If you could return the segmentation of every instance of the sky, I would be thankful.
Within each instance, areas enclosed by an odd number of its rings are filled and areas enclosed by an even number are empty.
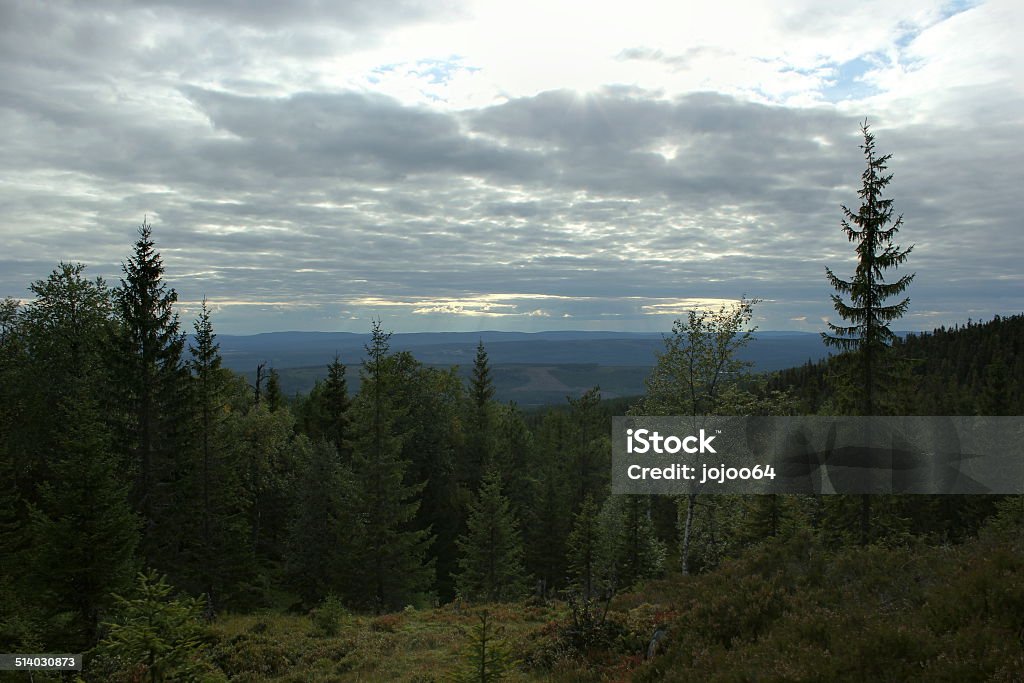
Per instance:
[[[896,243],[914,250],[893,278],[914,271],[910,309],[895,329],[918,330],[1024,311],[1024,227],[1019,206],[1024,177],[1024,55],[1018,35],[1024,16],[1020,0],[973,2],[804,0],[687,2],[621,2],[402,0],[94,1],[8,0],[0,6],[0,296],[28,299],[28,286],[67,260],[116,286],[142,220],[149,221],[186,325],[206,296],[218,332],[239,334],[282,330],[367,331],[374,318],[393,331],[554,330],[666,331],[689,310],[754,297],[759,329],[820,331],[835,318],[824,268],[852,276],[855,253],[840,228],[841,204],[856,208],[864,162],[859,122],[867,120],[894,177],[886,192],[905,219]]]

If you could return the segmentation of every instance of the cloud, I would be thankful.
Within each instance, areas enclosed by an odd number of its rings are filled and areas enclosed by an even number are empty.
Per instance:
[[[115,284],[141,218],[149,215],[172,282],[185,302],[216,301],[219,330],[353,329],[380,312],[398,329],[472,326],[663,329],[696,302],[764,297],[762,327],[813,329],[830,310],[823,266],[852,273],[854,253],[838,227],[840,203],[856,204],[862,166],[857,124],[868,115],[882,152],[893,152],[891,194],[907,219],[900,242],[917,245],[907,267],[917,273],[907,326],[920,327],[1024,309],[1017,195],[1023,164],[1024,123],[1011,114],[1024,106],[1024,70],[1013,30],[1021,11],[1010,1],[951,8],[925,3],[787,3],[708,6],[679,22],[662,3],[637,2],[629,13],[594,5],[585,15],[562,3],[339,3],[328,8],[272,3],[127,3],[119,4],[5,3],[0,9],[0,227],[0,294],[18,296],[62,259],[82,261]]]

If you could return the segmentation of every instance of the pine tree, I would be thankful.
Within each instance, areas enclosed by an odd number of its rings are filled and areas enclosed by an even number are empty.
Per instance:
[[[581,594],[584,600],[591,600],[599,594],[599,578],[600,530],[598,524],[598,508],[592,496],[588,495],[575,516],[572,530],[567,541],[568,565],[571,586]]]
[[[74,643],[79,647],[95,644],[101,614],[110,604],[110,593],[126,587],[135,569],[134,552],[139,539],[138,520],[129,506],[127,487],[120,481],[118,464],[112,453],[108,432],[80,380],[68,378],[75,386],[55,410],[54,419],[62,426],[62,435],[51,465],[52,479],[40,487],[40,503],[32,512],[31,526],[33,579],[39,594],[46,596],[57,624],[65,620],[61,614],[70,615],[69,632],[64,632],[65,644]]]
[[[328,376],[323,386],[322,398],[325,420],[324,437],[334,443],[340,454],[347,456],[350,450],[347,440],[348,431],[348,412],[351,402],[348,393],[345,375],[347,369],[337,354],[328,367]]]
[[[351,399],[348,393],[346,374],[346,367],[337,355],[327,367],[328,373],[326,380],[317,380],[313,388],[305,399],[298,402],[297,411],[302,431],[313,441],[325,440],[333,443],[344,461],[350,461],[351,449],[349,430]]]
[[[510,601],[522,596],[524,590],[523,551],[517,523],[511,511],[508,500],[501,492],[500,474],[493,468],[485,476],[478,495],[470,509],[466,532],[457,542],[461,556],[459,562],[460,571],[457,577],[458,592],[465,599],[476,602]]]
[[[353,512],[354,491],[351,471],[340,460],[337,450],[331,442],[320,441],[314,445],[309,460],[302,463],[297,490],[298,497],[291,521],[287,562],[292,585],[296,588],[306,605],[311,606],[330,595],[343,593],[346,580],[353,570],[351,562],[351,550],[358,545],[355,535],[360,531]]]
[[[428,531],[411,527],[420,504],[416,497],[423,489],[422,483],[410,484],[404,480],[410,463],[402,458],[403,435],[395,432],[400,415],[391,398],[395,389],[389,353],[389,334],[382,331],[380,321],[375,321],[361,376],[361,387],[353,407],[353,467],[357,493],[356,510],[363,524],[354,553],[356,567],[350,588],[351,601],[371,606],[377,613],[403,606],[420,597],[432,586],[435,566],[426,559],[432,540]]]
[[[856,214],[844,204],[841,208],[844,215],[841,226],[849,241],[856,244],[857,265],[852,280],[843,280],[826,266],[826,277],[836,292],[831,295],[835,310],[848,325],[827,324],[832,334],[822,333],[823,340],[828,345],[841,350],[855,352],[860,377],[857,383],[860,413],[867,416],[874,415],[879,407],[878,396],[886,377],[884,365],[895,336],[888,324],[903,316],[909,305],[908,296],[895,304],[886,305],[886,300],[906,292],[915,274],[907,274],[892,282],[885,282],[885,271],[897,268],[906,261],[914,246],[903,250],[892,242],[903,223],[902,214],[893,221],[893,200],[882,197],[893,176],[885,173],[891,154],[876,157],[874,137],[865,121],[860,127],[865,141],[861,146],[868,166],[862,174],[862,187],[858,194],[862,203]],[[849,296],[849,304],[842,296]]]
[[[864,141],[862,147],[867,165],[861,176],[863,186],[858,193],[862,204],[856,213],[843,204],[841,227],[850,242],[856,244],[857,265],[852,279],[845,281],[826,266],[826,278],[836,291],[831,297],[835,310],[847,325],[827,324],[831,333],[823,332],[822,337],[826,345],[851,353],[852,369],[845,380],[854,390],[854,404],[847,407],[865,416],[875,415],[884,409],[883,392],[893,381],[891,346],[896,337],[888,325],[903,316],[909,307],[909,296],[888,306],[885,301],[906,292],[915,274],[904,275],[892,282],[886,282],[885,271],[897,268],[905,262],[914,246],[902,249],[893,241],[904,221],[901,214],[893,220],[893,199],[882,197],[893,176],[885,173],[891,154],[876,157],[874,138],[866,121],[860,126]],[[866,494],[861,497],[860,527],[862,544],[869,540],[871,520],[871,498]]]
[[[274,411],[278,410],[284,406],[285,402],[280,383],[280,376],[276,369],[271,368],[267,376],[264,393],[264,399],[270,411]]]
[[[209,612],[228,602],[238,583],[247,580],[253,569],[252,552],[246,531],[247,502],[238,473],[238,462],[226,440],[225,420],[228,412],[230,373],[224,367],[205,298],[200,313],[194,324],[195,332],[194,343],[189,346],[191,356],[187,365],[192,374],[192,408],[195,433],[193,443],[197,456],[180,493],[182,502],[190,512],[186,521],[189,531],[185,536],[183,553],[188,561],[182,572],[182,586],[206,594]]]
[[[121,345],[119,358],[123,365],[120,385],[126,410],[124,439],[131,455],[130,465],[135,473],[134,500],[144,524],[143,551],[149,562],[164,566],[173,565],[178,552],[180,521],[175,515],[178,501],[174,498],[183,479],[184,431],[188,421],[184,419],[187,376],[181,359],[185,341],[174,306],[178,294],[163,281],[164,265],[153,240],[151,226],[144,222],[140,228],[133,255],[123,265],[124,276],[116,293],[117,306],[121,321]]]
[[[202,624],[200,620],[202,605],[198,599],[173,599],[171,586],[166,582],[166,578],[151,570],[147,573],[139,574],[131,597],[114,596],[118,604],[118,618],[106,624],[110,631],[98,650],[102,665],[122,668],[120,679],[128,674],[130,679],[154,683],[179,680],[202,680],[205,667],[200,658],[204,649]]]
[[[656,538],[651,521],[647,513],[647,496],[625,495],[616,495],[606,498],[599,515],[600,540],[598,558],[599,572],[602,580],[611,590],[625,589],[635,585],[637,581],[658,575],[663,569],[665,554],[664,545]]]
[[[495,625],[489,611],[484,609],[477,616],[477,622],[468,635],[468,642],[463,659],[465,668],[454,678],[461,683],[487,683],[500,680],[513,670],[515,663],[507,643],[501,636],[501,632]]]
[[[492,380],[487,354],[481,339],[478,343],[470,380],[467,428],[466,453],[464,457],[461,478],[464,485],[471,490],[476,490],[485,471],[493,464],[494,446],[493,411],[492,401],[495,391]]]
[[[599,387],[594,387],[578,398],[569,400],[573,434],[571,465],[576,486],[573,497],[572,508],[578,510],[583,501],[588,495],[598,499],[603,497],[608,487],[611,468],[611,445],[608,433],[607,422],[601,412],[601,395]]]

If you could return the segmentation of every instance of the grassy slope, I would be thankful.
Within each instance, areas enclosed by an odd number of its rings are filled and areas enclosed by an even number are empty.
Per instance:
[[[762,544],[709,574],[656,580],[613,600],[609,616],[615,627],[597,647],[573,648],[565,634],[571,617],[565,603],[500,605],[489,608],[521,668],[509,681],[789,681],[1022,680],[1024,654],[1024,508],[1016,501],[1003,512],[1003,527],[990,526],[980,538],[960,546],[851,548],[830,554],[808,533]],[[308,616],[265,614],[222,617],[213,628],[212,656],[218,667],[238,681],[447,681],[460,669],[468,632],[477,610],[447,606],[431,610],[412,610],[379,617],[347,615],[338,636],[318,636]],[[642,652],[655,626],[668,625],[668,651],[647,663]]]

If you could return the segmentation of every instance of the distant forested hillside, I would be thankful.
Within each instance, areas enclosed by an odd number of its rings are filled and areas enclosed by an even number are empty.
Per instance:
[[[931,332],[909,334],[894,343],[895,354],[905,361],[906,382],[913,394],[913,400],[905,403],[904,414],[925,415],[1024,415],[1024,314],[1005,317],[997,316],[989,321],[969,321],[965,324],[939,328]],[[802,413],[813,414],[822,409],[833,395],[832,385],[828,380],[831,373],[837,372],[838,359],[830,357],[774,373],[768,383],[772,389],[791,391],[798,400]]]

